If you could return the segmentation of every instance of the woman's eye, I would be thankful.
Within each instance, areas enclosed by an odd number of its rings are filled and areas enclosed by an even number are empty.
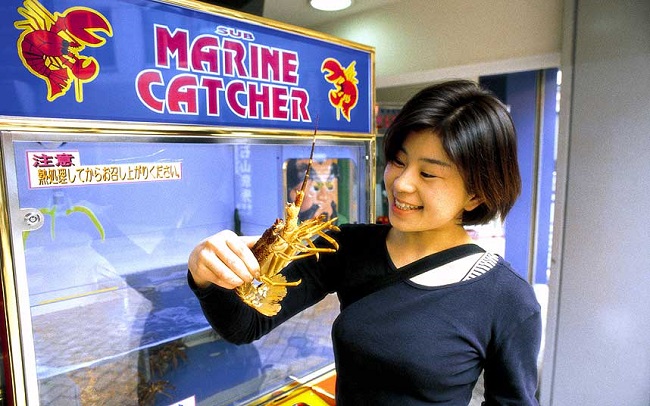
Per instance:
[[[405,166],[404,165],[404,164],[400,159],[396,158],[391,162],[396,166],[401,167]]]
[[[436,176],[432,174],[424,172],[421,172],[421,176],[425,178],[435,178]]]

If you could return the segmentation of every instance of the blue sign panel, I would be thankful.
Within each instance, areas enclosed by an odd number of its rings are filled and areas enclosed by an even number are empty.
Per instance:
[[[0,88],[4,89],[0,103],[0,115],[9,116],[181,124],[208,126],[300,130],[312,130],[317,117],[319,130],[361,133],[372,133],[373,51],[370,47],[352,45],[307,35],[299,30],[292,32],[269,20],[258,18],[243,20],[206,6],[201,10],[182,7],[159,1],[131,0],[24,0],[20,1],[6,0],[0,7]]]

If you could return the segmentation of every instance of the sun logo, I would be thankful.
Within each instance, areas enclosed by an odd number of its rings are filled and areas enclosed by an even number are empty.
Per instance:
[[[62,13],[56,12],[52,14],[36,0],[26,0],[16,11],[26,19],[14,22],[15,28],[23,31],[17,42],[18,54],[24,65],[31,73],[45,81],[48,91],[46,100],[51,101],[67,93],[74,82],[75,97],[77,102],[83,102],[83,85],[95,79],[99,73],[99,64],[95,58],[81,55],[86,46],[97,47],[104,45],[106,39],[98,34],[103,33],[107,36],[112,36],[112,27],[103,15],[92,9],[84,7],[71,7]]]
[[[339,121],[341,113],[346,118],[348,122],[351,120],[350,115],[351,110],[356,106],[358,99],[358,89],[357,85],[358,81],[356,77],[357,73],[355,68],[356,62],[352,61],[345,69],[336,59],[328,58],[323,61],[321,68],[321,72],[326,72],[325,76],[325,80],[333,84],[335,89],[330,90],[328,94],[329,100],[331,104],[336,110],[336,117]]]

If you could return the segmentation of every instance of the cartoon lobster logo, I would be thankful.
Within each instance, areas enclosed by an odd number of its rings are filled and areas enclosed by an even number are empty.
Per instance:
[[[56,12],[52,14],[36,0],[26,0],[22,6],[16,11],[26,19],[13,23],[18,30],[23,30],[17,42],[18,53],[24,65],[31,73],[45,81],[48,91],[47,100],[52,101],[67,93],[73,83],[77,102],[83,102],[83,84],[93,81],[99,73],[99,64],[94,57],[80,55],[86,46],[93,47],[102,46],[107,40],[98,33],[112,36],[112,27],[105,17],[96,11],[85,7],[71,7],[62,13]]]
[[[352,61],[345,69],[335,58],[326,58],[321,65],[321,72],[326,72],[325,79],[334,85],[334,89],[330,90],[328,94],[331,105],[336,108],[337,120],[340,120],[341,113],[349,122],[351,120],[350,115],[351,110],[356,106],[358,99],[358,89],[357,85],[358,81],[356,77],[357,73],[355,69],[356,62]]]

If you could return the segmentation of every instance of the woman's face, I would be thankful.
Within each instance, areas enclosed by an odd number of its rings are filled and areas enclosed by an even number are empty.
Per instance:
[[[395,160],[387,163],[384,174],[384,178],[389,204],[389,217],[391,225],[398,230],[405,232],[433,232],[440,234],[449,231],[457,232],[460,225],[461,217],[464,210],[470,211],[479,205],[479,200],[467,192],[461,175],[458,169],[445,152],[439,137],[428,129],[410,133],[405,139],[401,149],[396,156]]]

